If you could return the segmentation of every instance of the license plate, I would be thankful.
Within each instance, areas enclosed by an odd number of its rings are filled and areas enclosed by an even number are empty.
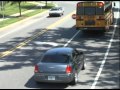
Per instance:
[[[48,76],[48,80],[55,80],[55,76]]]

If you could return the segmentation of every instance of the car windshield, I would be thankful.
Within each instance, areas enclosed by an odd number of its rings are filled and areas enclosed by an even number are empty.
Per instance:
[[[52,11],[60,10],[57,8],[53,8],[53,9],[50,10]]]
[[[77,14],[82,15],[103,15],[104,13],[104,8],[94,7],[79,7],[81,8],[77,8]],[[91,11],[92,11],[92,12],[91,13]]]
[[[52,55],[46,55],[42,58],[41,62],[50,63],[68,63],[69,61],[69,56],[64,54],[54,54]]]

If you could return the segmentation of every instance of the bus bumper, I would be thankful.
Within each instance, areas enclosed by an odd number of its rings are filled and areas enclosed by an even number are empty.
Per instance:
[[[104,27],[76,27],[76,30],[94,30],[92,31],[96,30],[101,31],[105,31],[107,29]]]

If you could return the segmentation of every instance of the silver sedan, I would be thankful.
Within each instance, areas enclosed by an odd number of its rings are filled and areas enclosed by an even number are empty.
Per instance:
[[[55,7],[51,9],[50,8],[49,15],[50,16],[57,15],[62,16],[64,13],[64,8],[62,7]]]
[[[42,82],[59,83],[70,83],[75,85],[77,82],[78,78],[78,74],[81,70],[85,69],[85,57],[84,53],[75,49],[68,47],[57,47],[59,48],[54,48],[49,50],[45,53],[40,61],[35,65],[34,74],[34,80],[37,82]]]

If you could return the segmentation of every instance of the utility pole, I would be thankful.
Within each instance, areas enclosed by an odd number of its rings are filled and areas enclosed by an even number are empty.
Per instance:
[[[1,8],[3,15],[3,21],[4,19],[4,1],[2,1],[2,5]]]
[[[45,1],[46,6],[47,8],[47,1]]]
[[[2,10],[2,2],[0,0],[0,10]]]

